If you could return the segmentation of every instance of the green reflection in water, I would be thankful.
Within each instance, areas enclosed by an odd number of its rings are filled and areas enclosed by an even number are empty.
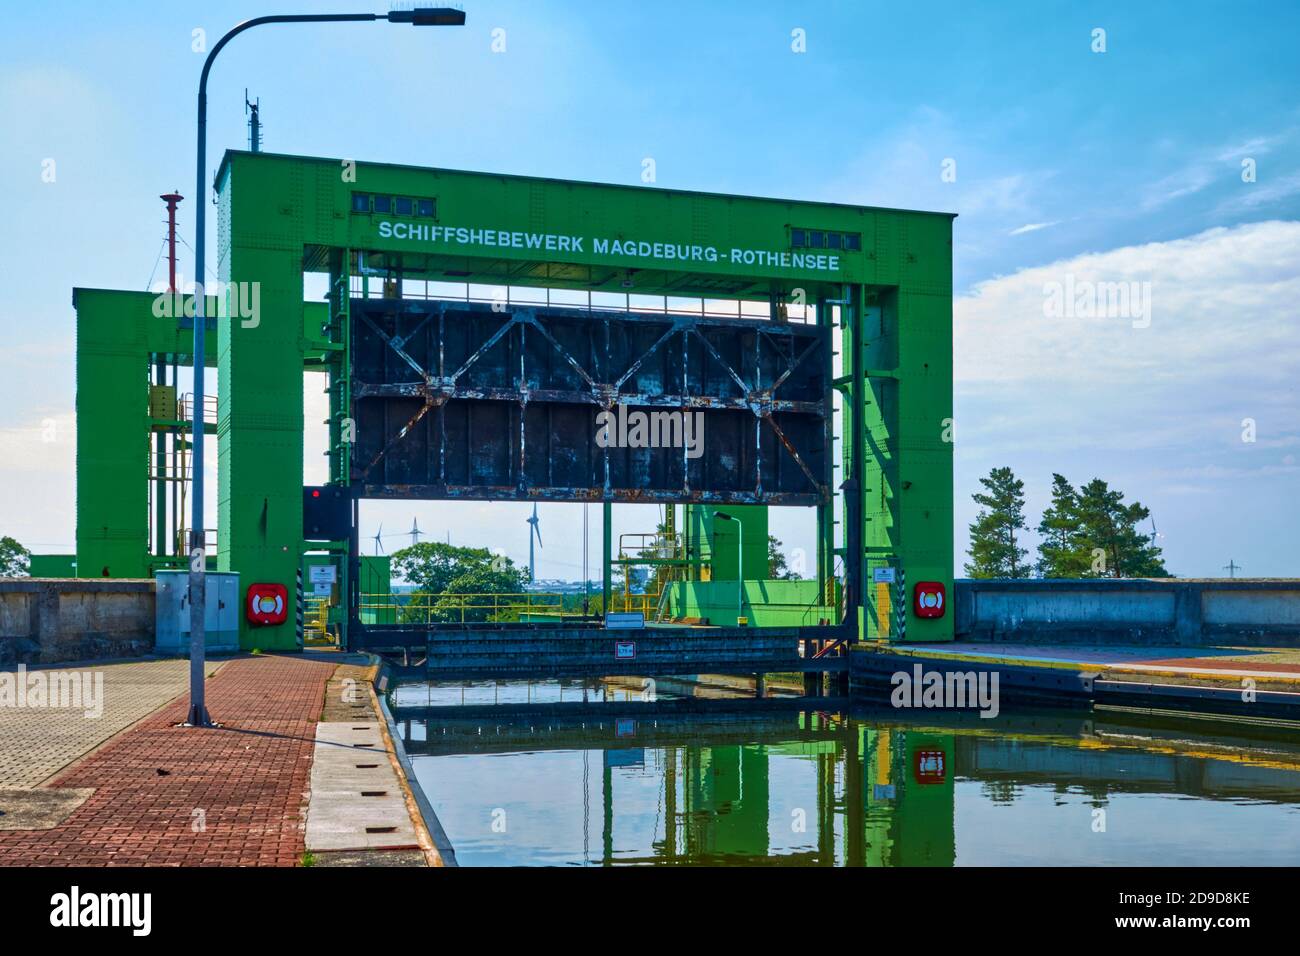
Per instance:
[[[507,706],[500,717],[399,721],[423,788],[464,865],[624,865],[628,864],[949,866],[957,864],[1293,864],[1300,860],[1300,749],[1286,733],[1129,716],[1085,713],[1005,714],[992,721],[968,714],[922,712],[832,713],[815,711],[751,712],[738,700],[733,713],[656,717],[591,714],[578,718],[524,716]],[[513,702],[557,700],[559,694],[515,689],[503,695]],[[429,694],[445,703],[455,702],[441,689]]]

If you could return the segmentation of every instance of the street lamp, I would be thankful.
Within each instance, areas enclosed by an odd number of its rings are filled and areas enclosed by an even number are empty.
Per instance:
[[[743,609],[744,593],[743,560],[743,522],[731,515],[718,511],[713,512],[715,519],[734,522],[737,524],[738,538],[738,614],[737,623],[739,627],[744,617]]]
[[[242,22],[225,34],[209,52],[202,69],[198,92],[197,113],[195,285],[194,302],[193,357],[194,379],[192,417],[192,511],[189,550],[189,579],[191,639],[190,664],[190,705],[187,723],[197,727],[212,726],[204,701],[206,573],[204,522],[204,439],[203,432],[206,295],[204,288],[205,277],[206,147],[206,87],[212,65],[216,57],[229,41],[239,34],[256,26],[275,23],[364,22],[383,21],[419,26],[460,25],[465,24],[465,12],[450,8],[419,7],[408,10],[395,10],[388,13],[275,15],[259,17]]]

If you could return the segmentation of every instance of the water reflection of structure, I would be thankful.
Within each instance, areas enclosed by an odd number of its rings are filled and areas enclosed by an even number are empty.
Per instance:
[[[795,710],[784,713],[747,712],[742,701],[728,714],[663,716],[620,715],[618,705],[611,703],[609,716],[565,719],[504,712],[493,718],[398,721],[411,756],[577,749],[602,752],[602,863],[769,863],[775,865],[951,865],[953,858],[951,734],[871,727],[834,713]],[[658,772],[666,824],[647,858],[613,857],[614,774],[649,770]],[[810,777],[814,799],[806,806],[774,805],[769,784],[775,763],[784,772]]]
[[[1210,799],[1300,800],[1300,749],[1267,729],[1248,741],[1240,730],[1188,732],[1186,723],[1165,725],[1136,715],[1098,716],[1089,712],[1006,713],[991,721],[969,714],[924,713],[917,722],[900,721],[898,711],[844,713],[809,709],[813,701],[786,702],[786,712],[739,699],[713,702],[710,713],[648,713],[644,705],[605,704],[601,714],[562,716],[524,705],[496,707],[491,715],[428,717],[397,720],[412,756],[566,751],[601,752],[601,863],[764,863],[779,865],[951,866],[955,859],[954,780],[980,781],[1013,800],[1018,786],[1078,787],[1102,803],[1110,792],[1180,793]],[[615,779],[618,774],[657,775],[665,824],[645,856],[614,853]],[[804,806],[791,805],[791,790],[814,795]]]

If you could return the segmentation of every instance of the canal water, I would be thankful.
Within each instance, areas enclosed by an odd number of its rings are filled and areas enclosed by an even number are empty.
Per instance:
[[[974,714],[854,706],[852,714],[834,701],[754,702],[752,688],[657,682],[656,700],[707,699],[709,711],[687,714],[630,714],[624,704],[646,696],[640,682],[554,682],[403,686],[393,692],[396,719],[421,787],[464,865],[604,866],[640,864],[926,866],[983,865],[1142,865],[1187,866],[1294,865],[1300,862],[1300,736],[1294,728],[1102,711],[1006,711],[989,720]],[[555,714],[554,704],[586,701],[582,716]]]

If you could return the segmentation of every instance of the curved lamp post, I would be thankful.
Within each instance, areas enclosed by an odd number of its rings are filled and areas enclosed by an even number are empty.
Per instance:
[[[449,8],[420,7],[386,13],[275,15],[254,18],[240,23],[224,35],[209,52],[202,69],[197,100],[196,218],[193,362],[194,375],[192,421],[192,505],[189,551],[189,583],[191,638],[190,653],[190,706],[186,723],[196,727],[212,726],[204,700],[206,573],[204,518],[204,377],[206,317],[205,269],[206,155],[206,87],[212,65],[219,52],[236,36],[256,26],[278,23],[363,22],[383,21],[421,26],[464,25],[465,12]]]

